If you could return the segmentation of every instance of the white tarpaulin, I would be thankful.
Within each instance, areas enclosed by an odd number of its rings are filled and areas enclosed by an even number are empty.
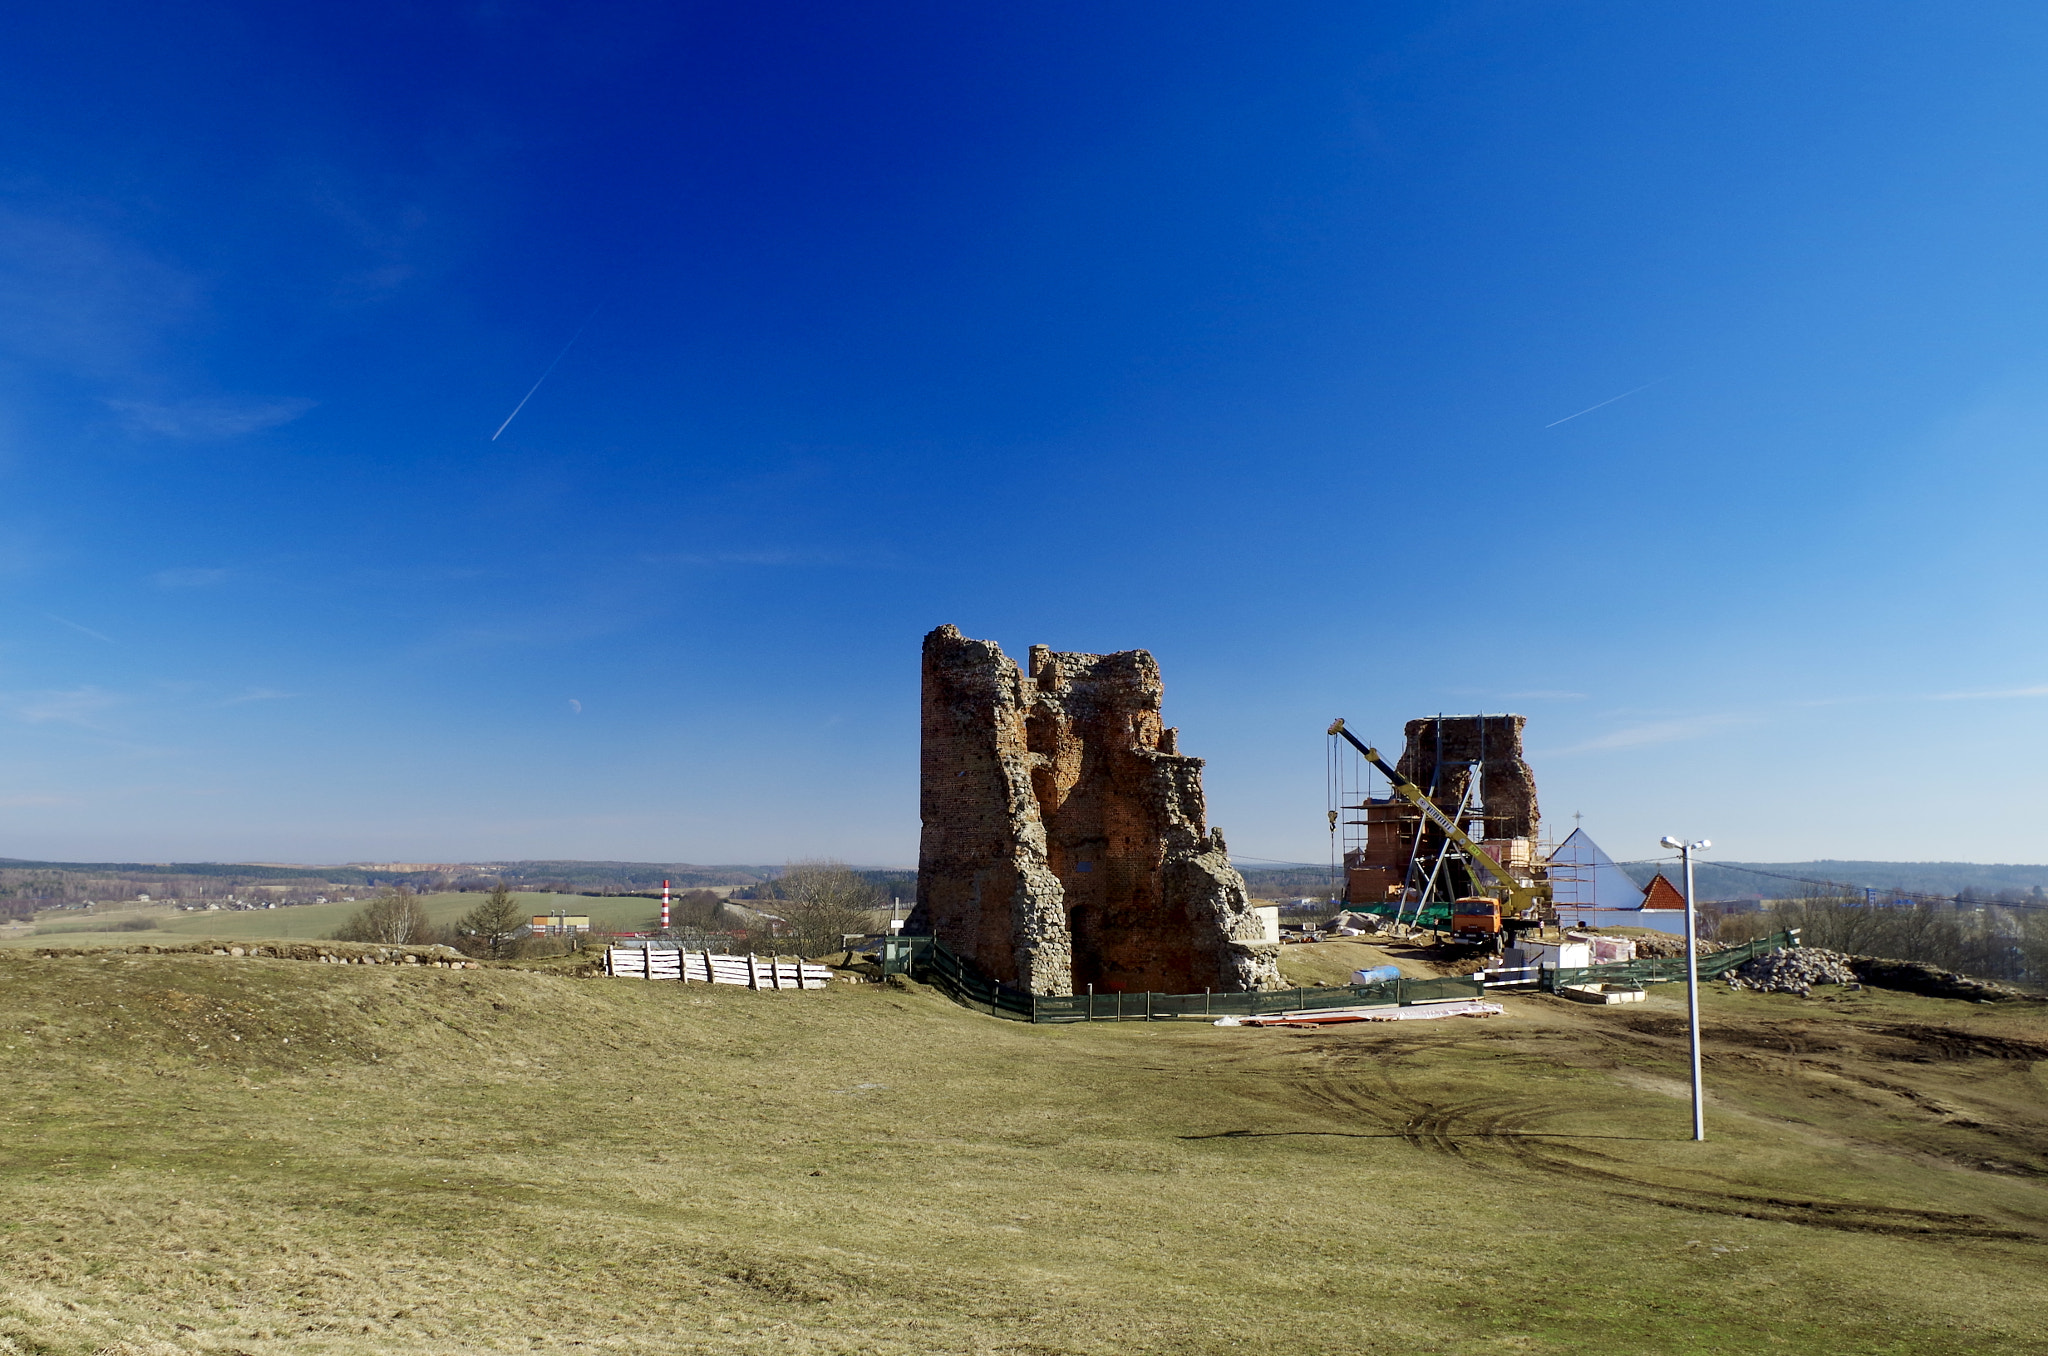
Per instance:
[[[1346,1023],[1436,1019],[1462,1016],[1485,1017],[1503,1015],[1504,1009],[1501,1004],[1467,999],[1459,999],[1404,1006],[1310,1010],[1253,1016],[1227,1017],[1214,1021],[1214,1026],[1314,1026]]]
[[[1582,829],[1575,829],[1549,858],[1549,877],[1554,905],[1576,909],[1640,910],[1644,901],[1644,888],[1628,877]]]

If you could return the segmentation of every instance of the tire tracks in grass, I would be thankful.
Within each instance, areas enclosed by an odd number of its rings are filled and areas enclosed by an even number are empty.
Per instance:
[[[1773,1192],[1713,1174],[1691,1174],[1721,1185],[1681,1182],[1598,1146],[1599,1140],[1633,1140],[1636,1136],[1589,1133],[1563,1126],[1556,1102],[1484,1090],[1448,1098],[1420,1086],[1426,1081],[1441,1082],[1447,1062],[1459,1054],[1495,1061],[1529,1059],[1524,1052],[1501,1048],[1502,1039],[1482,1036],[1453,1040],[1381,1041],[1372,1046],[1302,1051],[1279,1076],[1288,1098],[1374,1129],[1360,1133],[1403,1140],[1428,1153],[1485,1168],[1569,1179],[1600,1187],[1611,1196],[1694,1213],[1733,1216],[1835,1230],[1909,1236],[2047,1243],[2040,1231],[2012,1228],[1979,1214]],[[1320,1068],[1300,1067],[1312,1055]],[[1273,1132],[1346,1134],[1341,1131]]]

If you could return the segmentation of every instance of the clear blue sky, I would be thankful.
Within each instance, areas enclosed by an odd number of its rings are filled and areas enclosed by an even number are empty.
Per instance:
[[[2027,3],[940,4],[100,4],[18,8],[0,62],[0,855],[55,858],[915,860],[918,640],[943,621],[1009,648],[1152,649],[1185,750],[1206,757],[1212,816],[1243,855],[1322,859],[1324,727],[1335,714],[1381,741],[1433,711],[1522,711],[1547,813],[1633,858],[1667,831],[1712,837],[1728,857],[2045,860],[2048,569],[2048,9]],[[579,333],[501,438],[492,432]]]

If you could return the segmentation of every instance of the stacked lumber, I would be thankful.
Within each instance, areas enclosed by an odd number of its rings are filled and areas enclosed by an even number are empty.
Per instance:
[[[823,989],[829,981],[832,973],[826,966],[778,957],[734,956],[708,952],[671,949],[608,947],[604,961],[608,976],[739,985],[759,990]]]

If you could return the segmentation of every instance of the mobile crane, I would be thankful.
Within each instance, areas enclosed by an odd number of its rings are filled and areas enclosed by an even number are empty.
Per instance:
[[[1343,717],[1334,720],[1326,733],[1343,738],[1386,778],[1394,793],[1409,803],[1464,853],[1470,863],[1498,883],[1503,898],[1476,895],[1457,899],[1452,906],[1451,922],[1453,939],[1501,946],[1507,934],[1541,926],[1540,917],[1551,896],[1548,883],[1525,883],[1519,880],[1435,804],[1426,791],[1387,762],[1346,728]]]

